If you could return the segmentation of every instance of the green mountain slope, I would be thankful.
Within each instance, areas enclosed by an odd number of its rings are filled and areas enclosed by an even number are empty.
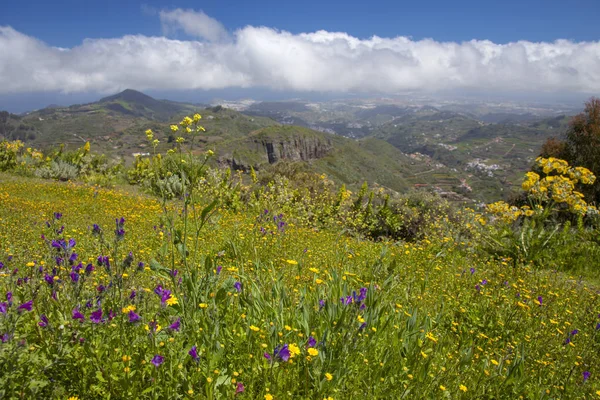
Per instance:
[[[311,170],[318,173],[325,173],[339,183],[357,186],[366,181],[373,185],[378,185],[397,191],[405,191],[419,184],[431,185],[435,174],[442,175],[445,180],[439,179],[437,182],[447,189],[460,185],[460,180],[449,169],[430,165],[428,161],[413,159],[385,141],[374,138],[355,140],[296,126],[272,126],[255,132],[245,137],[221,142],[214,146],[220,164],[228,164],[240,169],[249,169],[251,165],[256,169],[266,168],[270,165],[279,162],[306,162]]]
[[[161,142],[160,149],[169,148],[175,137],[168,125],[179,122],[185,115],[200,113],[203,117],[203,123],[207,131],[202,140],[206,143],[243,136],[250,132],[278,123],[268,118],[246,116],[235,111],[217,107],[207,109],[203,106],[155,99],[142,93],[131,90],[126,90],[118,94],[101,99],[97,102],[66,107],[53,107],[40,110],[21,116],[7,114],[7,123],[0,122],[0,137],[23,140],[30,146],[45,149],[62,144],[69,148],[76,148],[89,140],[96,151],[112,156],[131,158],[134,153],[149,152],[144,133],[146,129],[152,129]]]

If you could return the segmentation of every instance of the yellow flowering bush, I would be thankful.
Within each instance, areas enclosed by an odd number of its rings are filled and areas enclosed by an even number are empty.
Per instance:
[[[562,225],[560,221],[568,220],[572,216],[577,217],[579,226],[582,227],[584,217],[595,217],[598,213],[596,207],[587,203],[582,193],[576,190],[578,185],[592,185],[596,178],[591,171],[582,167],[572,167],[566,161],[555,158],[547,158],[537,157],[536,166],[544,173],[544,177],[533,171],[527,172],[521,186],[529,203],[520,207],[501,201],[486,205],[486,210],[491,220],[501,222],[485,229],[484,236],[493,254],[510,257],[514,264],[518,262],[540,262],[541,258],[548,256],[550,248],[557,246],[557,236]],[[570,227],[568,223],[564,228],[567,233]]]

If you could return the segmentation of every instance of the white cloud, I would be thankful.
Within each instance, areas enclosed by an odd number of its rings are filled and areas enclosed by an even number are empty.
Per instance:
[[[575,93],[600,93],[600,42],[574,42],[566,40],[537,43],[522,41],[505,44],[476,40],[460,43],[435,41],[430,39],[415,41],[405,37],[359,39],[344,33],[320,31],[312,33],[294,34],[269,28],[248,26],[235,32],[226,41],[227,33],[220,23],[202,13],[177,9],[160,13],[161,21],[203,39],[183,41],[160,37],[133,35],[110,39],[86,39],[81,45],[68,49],[55,48],[9,27],[0,27],[0,93],[13,93],[46,91],[77,92],[113,92],[126,88],[142,90],[207,89],[264,87],[292,91],[400,93],[407,91],[474,90],[493,92],[543,93],[548,92]]]
[[[229,37],[227,31],[221,23],[207,15],[201,11],[196,12],[192,10],[175,9],[170,11],[163,10],[159,12],[159,15],[164,35],[181,29],[188,35],[215,42],[225,40]]]

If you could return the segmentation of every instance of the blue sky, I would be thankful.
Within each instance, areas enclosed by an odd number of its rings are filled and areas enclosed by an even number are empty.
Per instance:
[[[180,8],[201,10],[221,22],[230,31],[249,25],[271,27],[297,33],[321,30],[346,32],[361,39],[376,35],[384,37],[410,36],[416,39],[431,38],[440,41],[461,41],[475,39],[485,39],[500,43],[522,40],[537,41],[552,41],[556,39],[569,39],[577,41],[600,40],[598,24],[600,5],[598,0],[524,0],[484,1],[480,0],[382,1],[335,1],[307,0],[299,2],[277,0],[257,1],[151,1],[139,2],[127,0],[84,1],[8,0],[3,4],[0,16],[0,25],[9,25],[21,32],[41,39],[54,46],[71,47],[78,44],[85,38],[105,38],[130,34],[161,35],[161,28],[155,17],[143,11]]]
[[[204,101],[209,97],[261,96],[266,97],[362,95],[427,94],[461,95],[477,93],[519,98],[583,98],[600,94],[600,0],[449,1],[445,0],[415,1],[251,1],[93,1],[5,0],[0,9],[0,108],[24,109],[40,107],[52,103],[64,104],[87,101],[128,88],[171,98]]]

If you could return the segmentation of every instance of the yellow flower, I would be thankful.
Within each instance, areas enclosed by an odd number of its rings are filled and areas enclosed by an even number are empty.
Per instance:
[[[265,396],[264,394],[264,399],[267,400],[273,400],[273,396],[270,394],[266,394]]]
[[[498,365],[500,364],[495,360],[491,360],[491,362],[492,364],[497,366]]]
[[[313,348],[309,348],[308,351],[309,355],[312,356],[316,356],[320,353],[319,352],[317,349]]]
[[[316,268],[312,267],[308,269],[310,270],[310,271],[314,273],[319,273],[319,270]]]
[[[325,373],[325,377],[327,381],[331,381],[333,379],[333,375],[330,373]]]
[[[72,396],[67,399],[68,400],[79,400],[78,396]]]
[[[129,313],[130,311],[134,311],[136,310],[136,306],[134,305],[129,305],[123,308],[122,307],[122,312],[125,314]]]
[[[442,385],[439,386],[440,390],[445,391],[446,391],[446,387]]]
[[[257,332],[260,331],[260,328],[257,327],[253,325],[252,324],[249,328],[253,331]]]
[[[291,265],[297,265],[298,263],[297,261],[293,260],[286,260],[287,263]]]
[[[170,128],[172,132],[177,132],[179,129],[180,128],[176,125],[170,125]]]
[[[181,126],[187,126],[191,125],[193,121],[190,117],[186,116],[180,123]]]
[[[298,346],[295,344],[290,344],[289,347],[288,346],[291,356],[293,357],[300,354],[300,350]]]
[[[28,267],[32,267],[36,264],[33,262],[29,262],[25,265]]]
[[[200,303],[199,306],[200,308],[204,308],[203,309],[208,307],[209,306],[205,303]]]
[[[178,304],[178,300],[175,296],[171,294],[169,298],[166,300],[166,304],[170,306]]]
[[[467,387],[466,386],[461,384],[459,387],[459,391],[460,390],[464,392],[468,391],[467,390]]]
[[[195,115],[194,113],[193,120],[195,122],[197,122],[202,118],[201,115],[200,115],[196,113]]]
[[[214,380],[210,377],[207,377],[207,382],[210,383]]]

